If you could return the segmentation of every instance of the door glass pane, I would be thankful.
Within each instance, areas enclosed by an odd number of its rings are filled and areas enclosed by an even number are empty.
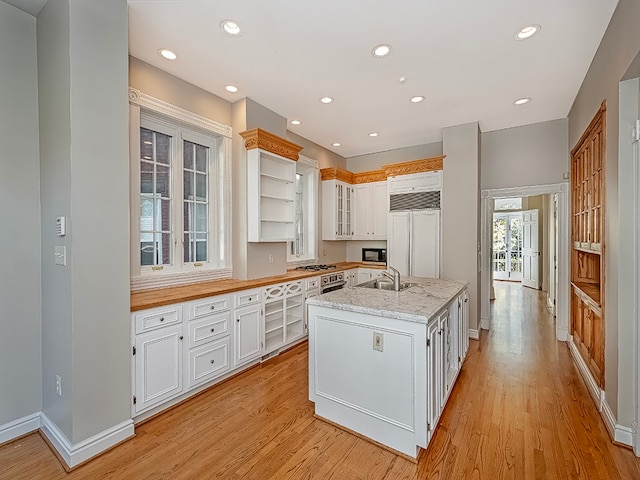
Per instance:
[[[193,173],[190,171],[184,170],[183,175],[183,182],[184,200],[193,200],[194,196],[194,184]]]
[[[521,216],[509,217],[510,235],[510,272],[517,273],[522,273],[522,235],[523,231]]]

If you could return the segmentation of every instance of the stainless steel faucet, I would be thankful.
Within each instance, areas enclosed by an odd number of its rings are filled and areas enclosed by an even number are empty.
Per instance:
[[[400,291],[401,280],[400,279],[400,272],[396,269],[393,267],[389,266],[388,269],[392,271],[394,273],[392,274],[387,271],[383,271],[382,274],[384,276],[391,279],[393,282],[395,292],[396,291]]]

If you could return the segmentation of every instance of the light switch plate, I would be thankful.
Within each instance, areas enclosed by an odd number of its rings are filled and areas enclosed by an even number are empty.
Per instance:
[[[384,338],[383,333],[378,332],[374,332],[373,335],[373,349],[377,351],[383,352],[384,346]]]
[[[55,246],[54,248],[54,252],[55,264],[57,265],[66,266],[66,247],[64,246]]]

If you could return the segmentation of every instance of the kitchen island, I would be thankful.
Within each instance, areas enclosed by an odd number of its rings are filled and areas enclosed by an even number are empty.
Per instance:
[[[358,287],[346,288],[308,299],[309,339],[309,399],[315,403],[316,415],[416,460],[421,447],[426,448],[466,355],[468,347],[468,299],[465,282],[409,277],[402,280],[415,284],[400,292]]]

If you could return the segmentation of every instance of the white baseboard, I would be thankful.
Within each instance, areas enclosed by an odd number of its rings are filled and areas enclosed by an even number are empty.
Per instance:
[[[606,427],[614,441],[621,444],[633,447],[633,431],[632,427],[624,426],[616,423],[616,419],[606,400],[603,403],[602,416]]]
[[[592,375],[586,363],[580,354],[571,337],[568,341],[571,354],[578,369],[597,407],[599,412],[602,412],[604,397],[604,392],[600,389]]]
[[[571,338],[569,338],[568,343],[574,361],[584,380],[608,431],[611,437],[615,442],[632,447],[634,444],[634,428],[618,424],[616,419],[609,405],[606,401],[605,392],[599,388],[588,367]]]
[[[481,317],[480,322],[480,328],[485,330],[489,330],[490,328],[490,318],[487,318]]]
[[[564,342],[568,341],[569,337],[569,335],[568,328],[557,327],[556,332],[558,342],[559,341],[564,341]]]
[[[479,331],[480,330],[470,329],[468,331],[469,338],[477,340],[479,340],[480,336]]]
[[[70,469],[84,462],[134,435],[134,425],[131,419],[125,421],[76,444],[71,444],[67,438],[51,420],[43,413],[41,415],[41,430],[57,451],[62,459]]]
[[[0,426],[0,444],[2,444],[24,435],[38,430],[41,426],[40,411]]]

